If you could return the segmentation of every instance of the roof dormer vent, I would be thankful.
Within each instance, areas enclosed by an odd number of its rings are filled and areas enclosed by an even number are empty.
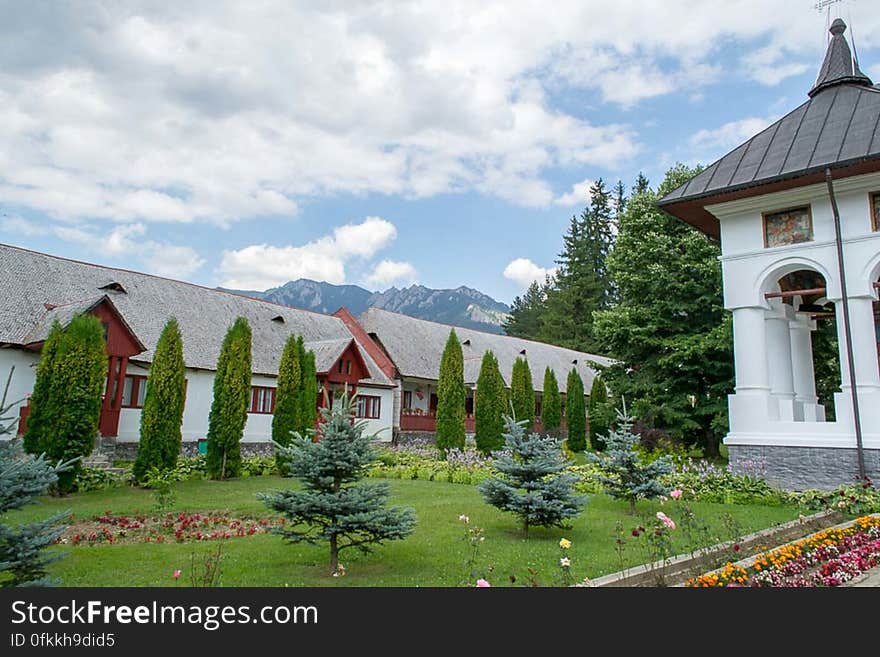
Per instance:
[[[117,292],[127,294],[127,290],[117,281],[112,281],[100,287],[98,289],[109,291]]]
[[[283,316],[279,315],[277,315],[273,317],[271,321],[277,323],[281,324],[285,324],[287,322],[286,321]]]

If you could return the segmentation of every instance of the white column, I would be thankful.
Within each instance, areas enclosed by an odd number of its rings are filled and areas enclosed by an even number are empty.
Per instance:
[[[761,307],[746,307],[733,310],[734,349],[735,365],[736,395],[753,393],[768,394],[770,389],[768,370],[766,332],[764,324],[766,311]]]
[[[857,389],[867,391],[880,389],[880,370],[878,366],[877,337],[873,313],[873,299],[869,297],[849,298],[849,309],[856,381]],[[841,382],[843,389],[848,389],[851,385],[847,360],[847,349],[844,325],[843,302],[839,300],[835,303],[838,331],[838,338],[840,354]]]
[[[824,407],[818,404],[815,386],[815,377],[811,335],[816,327],[815,322],[810,320],[807,315],[799,315],[789,322],[792,364],[792,373],[795,396],[795,419],[799,421],[824,421]]]
[[[770,303],[772,309],[765,314],[767,341],[766,345],[771,393],[779,405],[779,419],[791,421],[795,420],[794,405],[795,393],[794,388],[791,343],[789,324],[794,315],[792,307],[774,298]]]
[[[767,354],[767,333],[765,325],[765,307],[742,307],[733,310],[734,347],[736,386],[736,394],[728,396],[731,434],[742,433],[769,432],[771,428],[768,424],[770,420],[778,419],[778,411],[770,396],[770,385]]]

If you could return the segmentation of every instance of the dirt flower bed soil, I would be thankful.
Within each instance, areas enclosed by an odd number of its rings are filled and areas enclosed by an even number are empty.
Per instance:
[[[187,512],[152,514],[115,515],[109,512],[88,519],[74,520],[57,542],[74,545],[87,545],[123,543],[152,543],[174,542],[181,543],[245,537],[268,532],[270,528],[284,524],[285,519],[266,516],[260,517],[244,515],[235,515],[227,511]]]

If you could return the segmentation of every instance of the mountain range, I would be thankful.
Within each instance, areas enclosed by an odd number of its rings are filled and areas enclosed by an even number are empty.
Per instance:
[[[453,289],[433,289],[420,285],[413,285],[400,289],[392,287],[382,292],[373,292],[355,285],[338,285],[306,279],[299,279],[265,291],[243,290],[226,290],[236,293],[285,305],[329,314],[344,306],[357,316],[368,308],[373,307],[432,321],[497,333],[503,333],[501,326],[510,310],[508,306],[477,290],[463,286]]]

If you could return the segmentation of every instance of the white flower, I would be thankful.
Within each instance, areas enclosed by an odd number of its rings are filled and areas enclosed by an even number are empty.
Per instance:
[[[459,517],[459,521],[463,522],[465,524],[469,524],[469,518],[467,515],[461,514]]]
[[[560,558],[560,563],[561,567],[566,568],[570,567],[570,559],[566,557],[562,557],[564,558]]]

